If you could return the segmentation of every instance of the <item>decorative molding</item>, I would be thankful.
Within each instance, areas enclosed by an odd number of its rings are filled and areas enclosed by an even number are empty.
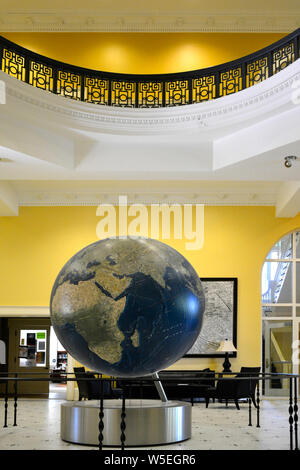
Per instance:
[[[300,10],[289,13],[278,11],[257,12],[242,10],[212,12],[206,11],[199,13],[199,8],[195,11],[180,11],[175,8],[171,11],[142,11],[135,13],[121,10],[117,13],[74,8],[73,10],[17,10],[0,12],[0,32],[125,32],[251,32],[273,32],[282,33],[291,32],[299,26],[300,20]]]
[[[275,187],[265,191],[262,186],[252,185],[245,182],[245,190],[227,191],[223,188],[195,193],[195,191],[170,191],[160,192],[148,190],[139,192],[122,190],[113,192],[106,192],[102,194],[98,192],[87,192],[83,193],[75,190],[68,193],[61,191],[52,191],[46,190],[43,194],[39,191],[26,191],[19,193],[19,206],[29,207],[32,206],[93,206],[97,207],[100,204],[109,204],[118,205],[120,194],[127,196],[128,205],[137,204],[149,205],[152,204],[193,204],[191,205],[200,204],[218,206],[275,206],[277,195]]]
[[[3,50],[2,71],[33,86],[70,99],[108,107],[127,108],[165,108],[205,102],[234,94],[250,87],[285,69],[298,58],[300,27],[290,34],[266,47],[244,57],[212,67],[180,73],[151,75],[113,74],[109,72],[91,70],[59,62],[50,58],[39,55],[14,43],[0,36],[0,49]]]
[[[50,310],[48,306],[0,306],[0,317],[49,317],[50,315]]]
[[[158,200],[154,198],[150,198],[146,200],[142,199],[138,201],[128,201],[128,205],[137,204],[149,205],[152,204],[168,204],[166,205],[178,204],[185,205],[183,204],[191,205],[202,204],[208,206],[275,206],[276,202],[276,196],[272,195],[267,199],[271,199],[268,201],[264,198],[260,201],[254,202],[242,196],[243,201],[235,201],[229,196],[226,202],[217,200],[218,196],[214,199],[209,200],[205,198],[201,198],[197,200],[193,200],[189,198],[181,198],[176,199]],[[32,207],[38,207],[51,206],[49,207],[70,206],[76,207],[85,206],[92,206],[96,207],[100,204],[111,204],[114,202],[104,201],[84,202],[81,200],[75,203],[71,203],[61,198],[59,202],[55,201],[46,201],[42,203],[34,200],[27,203],[20,202],[19,207],[25,206]]]
[[[264,205],[271,206],[275,205],[280,182],[272,181],[229,181],[211,181],[191,180],[187,181],[179,180],[160,180],[135,181],[125,180],[104,180],[100,182],[95,181],[86,181],[78,186],[76,181],[51,181],[45,182],[23,181],[14,181],[13,186],[18,198],[19,205],[24,207],[37,206],[92,206],[96,207],[100,204],[109,204],[118,205],[120,201],[120,195],[126,196],[128,205],[137,204],[149,205],[154,204],[182,204],[229,205],[247,205],[260,206]]]
[[[173,107],[150,109],[109,107],[72,100],[38,89],[1,72],[0,77],[6,84],[7,102],[0,107],[1,118],[3,123],[3,147],[8,149],[8,155],[13,159],[16,152],[16,164],[3,164],[2,178],[11,181],[19,206],[96,206],[101,203],[117,203],[118,194],[128,194],[128,204],[138,203],[197,204],[228,206],[275,206],[281,174],[278,170],[279,161],[276,156],[277,173],[272,186],[263,187],[262,175],[256,175],[262,181],[251,184],[251,173],[235,170],[235,164],[255,157],[266,152],[287,147],[298,138],[298,105],[291,100],[296,87],[300,86],[300,58],[281,71],[260,83],[236,93],[203,103]],[[41,158],[40,151],[26,144],[35,139],[35,135],[44,134],[47,129],[45,141],[48,151],[56,155],[59,145],[52,146],[54,133],[68,141],[64,156],[74,161],[74,166],[66,167],[59,164],[49,173],[36,165]],[[121,147],[126,166],[109,162],[105,167],[97,157],[107,154],[115,157],[112,151],[114,144],[117,154]],[[29,177],[31,179],[73,181],[74,186],[55,183],[32,185],[21,183]],[[161,164],[166,153],[166,142],[174,153],[174,158],[168,167]],[[21,150],[25,154],[20,156],[32,171],[24,176],[17,164]],[[141,168],[140,153],[145,142],[149,143],[149,150],[145,157],[145,165]],[[137,187],[129,184],[129,180],[156,181],[156,186],[150,183]],[[18,148],[14,148],[16,129],[19,129]],[[185,154],[176,151],[177,142],[185,149]],[[76,180],[86,180],[86,185],[76,187]],[[170,183],[163,187],[163,179],[174,181],[174,187]],[[239,186],[224,184],[230,180],[238,182]],[[175,181],[184,181],[187,186],[176,186]],[[26,160],[27,156],[36,158],[33,162]],[[266,181],[272,182],[272,176],[266,175]],[[152,160],[152,150],[157,158]],[[190,184],[197,179],[197,185]],[[289,174],[283,174],[284,180]],[[99,177],[99,186],[95,185]]]
[[[45,119],[45,111],[50,112],[55,120],[62,118],[69,123],[74,121],[86,127],[109,132],[121,132],[129,134],[145,133],[152,134],[161,134],[172,131],[176,132],[191,129],[203,129],[203,131],[227,126],[247,120],[255,113],[256,117],[267,112],[271,112],[283,104],[291,103],[292,95],[292,90],[296,83],[300,84],[300,58],[286,68],[262,82],[236,93],[203,103],[163,108],[149,109],[136,108],[132,109],[103,106],[68,99],[38,89],[20,81],[0,71],[0,79],[6,83],[7,101],[10,97],[20,102],[28,104],[41,111]]]

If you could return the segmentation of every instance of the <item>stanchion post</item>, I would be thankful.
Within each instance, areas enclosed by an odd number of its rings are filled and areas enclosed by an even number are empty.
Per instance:
[[[251,393],[252,387],[251,378],[250,376],[249,387],[249,396],[248,400],[249,410],[249,422],[248,426],[252,426],[252,415],[251,398]]]
[[[17,405],[18,393],[18,389],[17,380],[15,380],[14,383],[14,422],[13,426],[17,426]],[[17,379],[18,378],[18,374],[15,374],[15,378]]]
[[[103,422],[104,414],[103,394],[103,380],[104,379],[100,378],[100,402],[99,421],[99,450],[101,451],[103,447],[103,438],[104,420]]]
[[[299,450],[298,445],[298,413],[297,394],[297,383],[298,377],[294,377],[294,427],[295,443],[294,450]]]
[[[125,434],[126,424],[125,420],[126,416],[126,409],[125,398],[123,394],[122,401],[121,420],[121,426],[120,424],[121,434],[120,438],[121,442],[121,450],[124,451],[125,449],[125,444],[126,436]]]
[[[256,398],[257,408],[257,425],[256,427],[260,428],[260,380],[258,380],[256,390],[257,394]]]
[[[293,380],[291,376],[289,379],[289,417],[290,437],[290,450],[293,450],[293,407]]]

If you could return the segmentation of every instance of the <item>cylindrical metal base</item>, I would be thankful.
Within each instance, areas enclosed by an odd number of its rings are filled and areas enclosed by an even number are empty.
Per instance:
[[[164,403],[159,400],[130,400],[126,400],[126,428],[125,433],[126,437],[125,446],[143,446],[167,444],[185,440],[191,438],[191,405],[187,403],[181,403],[169,401]],[[61,438],[66,441],[79,444],[94,445],[99,445],[99,401],[95,400],[90,401],[66,402],[61,405]],[[121,410],[122,400],[104,400],[104,415],[103,446],[121,446],[120,438]]]

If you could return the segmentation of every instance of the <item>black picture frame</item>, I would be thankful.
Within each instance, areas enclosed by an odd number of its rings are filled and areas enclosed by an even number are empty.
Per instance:
[[[237,312],[238,290],[238,278],[234,277],[222,277],[210,278],[202,277],[200,278],[205,291],[205,284],[208,283],[228,282],[232,287],[232,303],[230,311],[231,317],[232,328],[232,332],[231,337],[221,339],[228,339],[232,340],[233,344],[237,349]],[[187,358],[216,358],[220,357],[221,358],[225,357],[225,353],[216,353],[210,352],[204,353],[194,352],[190,353],[190,350],[182,357]],[[229,353],[229,357],[236,357],[238,352]],[[206,310],[208,303],[206,299]],[[198,339],[201,335],[201,331],[198,337]],[[195,347],[193,346],[191,349]]]

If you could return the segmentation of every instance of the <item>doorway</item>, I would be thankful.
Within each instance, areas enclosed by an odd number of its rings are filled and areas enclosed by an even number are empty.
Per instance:
[[[48,378],[49,374],[49,349],[50,327],[50,318],[12,318],[8,320],[9,336],[8,372],[18,374],[18,377],[23,377]],[[18,382],[18,394],[22,396],[38,396],[45,398],[49,398],[49,383],[46,379],[45,381],[22,381]],[[13,382],[9,383],[9,393],[13,393]]]
[[[264,350],[265,366],[265,373],[289,374],[293,372],[292,354],[292,350],[291,346],[292,342],[292,322],[288,321],[265,321],[263,325]],[[265,392],[266,396],[287,396],[289,392],[289,379],[281,378],[279,376],[265,381]]]

